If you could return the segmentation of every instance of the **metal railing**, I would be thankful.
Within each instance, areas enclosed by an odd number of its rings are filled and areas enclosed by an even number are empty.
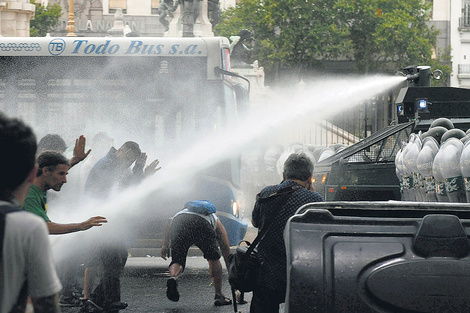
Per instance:
[[[462,12],[462,16],[459,20],[459,27],[463,28],[467,27],[470,28],[470,1],[465,1],[463,4]]]

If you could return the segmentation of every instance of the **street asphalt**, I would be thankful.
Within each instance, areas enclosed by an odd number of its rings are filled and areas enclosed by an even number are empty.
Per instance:
[[[180,276],[178,289],[181,296],[179,302],[172,302],[166,298],[166,282],[169,276],[168,269],[171,259],[165,260],[155,254],[159,252],[158,248],[149,249],[147,256],[129,256],[121,280],[121,299],[129,303],[129,307],[119,312],[126,313],[221,313],[235,312],[233,306],[227,306],[217,307],[213,305],[214,290],[209,274],[207,261],[203,257],[198,248],[192,247],[188,255],[185,272]],[[223,272],[223,292],[228,298],[232,298],[227,276],[227,270],[222,258]],[[249,303],[239,306],[237,312],[242,313],[248,313],[252,293],[246,293],[245,299]],[[245,240],[252,241],[256,235],[255,228],[249,227]],[[62,313],[79,313],[81,309],[62,307]],[[233,252],[236,247],[231,247]]]
[[[168,267],[170,263],[170,259],[165,260],[160,257],[130,257],[127,261],[125,268],[125,273],[130,276],[143,274],[148,273],[164,273],[168,271]],[[201,256],[193,256],[187,258],[187,263],[186,267],[196,269],[207,269],[208,265],[207,261]],[[224,269],[226,267],[223,265]]]
[[[234,312],[234,308],[230,305],[219,307],[213,305],[214,291],[213,286],[208,271],[208,263],[202,256],[196,256],[192,257],[188,257],[185,271],[178,280],[179,283],[178,288],[180,295],[180,300],[174,303],[166,298],[166,282],[169,276],[168,270],[169,260],[164,260],[158,257],[130,257],[127,262],[124,272],[121,279],[121,298],[129,304],[128,308],[119,312],[126,313],[225,313]],[[228,298],[232,298],[230,288],[227,277],[227,272],[223,264],[223,284],[222,291]],[[251,299],[251,293],[246,293],[245,300],[249,302],[243,305],[238,305],[238,313],[249,313],[249,303]],[[62,307],[62,313],[80,313],[80,308],[76,307]]]

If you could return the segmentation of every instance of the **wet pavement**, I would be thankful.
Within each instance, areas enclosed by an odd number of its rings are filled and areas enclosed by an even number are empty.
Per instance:
[[[122,313],[176,313],[185,312],[192,313],[215,312],[225,313],[226,312],[234,312],[233,306],[228,306],[217,307],[213,305],[214,291],[211,280],[208,273],[208,264],[206,260],[200,256],[188,257],[185,273],[180,277],[178,289],[180,293],[180,300],[177,302],[172,302],[166,298],[166,281],[169,276],[168,271],[169,260],[166,261],[160,258],[154,257],[129,257],[121,283],[122,300],[128,302],[129,306],[127,309],[119,311]],[[227,278],[227,271],[223,265],[224,271],[223,292],[227,297],[231,298],[231,293]],[[62,308],[62,313],[76,313],[80,312],[80,308]],[[238,312],[249,312],[249,304],[238,305]],[[247,293],[244,298],[249,302],[251,299],[251,293]]]
[[[127,283],[129,285],[123,288],[123,300],[127,296],[139,301],[140,303],[129,304],[128,312],[170,312],[174,313],[179,312],[233,312],[233,306],[215,307],[213,303],[214,291],[211,280],[208,273],[208,262],[201,257],[188,258],[186,270],[179,280],[180,301],[176,302],[171,302],[166,297],[166,281],[168,277],[167,265],[170,263],[162,260],[164,267],[151,268],[151,264],[163,264],[158,260],[149,259],[133,260],[131,262],[139,263],[139,267],[134,267],[130,265],[126,272],[126,277],[124,278],[123,285]],[[223,292],[227,297],[231,298],[231,293],[227,278],[227,272],[224,268]],[[244,312],[249,312],[249,303],[239,307],[239,311]],[[251,295],[246,294],[246,300],[251,299]]]

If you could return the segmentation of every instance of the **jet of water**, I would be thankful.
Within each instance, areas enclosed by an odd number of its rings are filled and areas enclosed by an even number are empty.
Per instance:
[[[80,240],[84,240],[98,236],[103,237],[105,231],[109,233],[116,232],[123,234],[122,225],[130,224],[128,229],[132,229],[132,224],[136,218],[144,218],[149,212],[141,209],[147,197],[160,192],[165,188],[179,188],[180,182],[186,180],[200,171],[226,158],[235,156],[246,146],[256,140],[267,136],[275,130],[281,129],[286,125],[297,120],[307,118],[314,124],[331,115],[359,104],[364,101],[393,88],[404,81],[405,77],[373,76],[350,79],[325,79],[307,85],[301,90],[283,92],[276,95],[276,101],[257,110],[253,110],[246,118],[229,124],[221,131],[217,132],[194,143],[183,153],[174,157],[170,163],[162,164],[162,169],[135,188],[130,188],[113,196],[105,203],[92,203],[75,211],[75,215],[68,213],[68,218],[72,220],[82,220],[92,215],[100,215],[108,217],[109,223],[98,229],[94,228],[85,232],[69,235],[69,239],[80,235]],[[61,250],[69,245],[59,244]],[[158,215],[158,211],[152,213]]]

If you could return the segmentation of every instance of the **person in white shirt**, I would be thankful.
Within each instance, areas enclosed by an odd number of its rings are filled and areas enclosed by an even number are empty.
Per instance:
[[[2,243],[0,265],[0,312],[25,312],[27,296],[31,298],[35,313],[60,312],[58,300],[58,294],[62,288],[56,272],[46,224],[41,218],[21,209],[22,204],[36,173],[35,156],[37,147],[36,138],[31,128],[18,119],[9,118],[0,113],[0,146],[2,150],[0,157],[0,237]]]

